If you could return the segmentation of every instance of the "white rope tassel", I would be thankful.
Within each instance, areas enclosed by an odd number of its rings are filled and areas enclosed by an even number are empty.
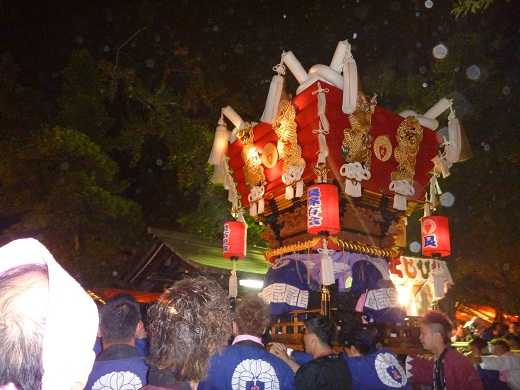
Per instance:
[[[248,200],[250,203],[250,215],[255,216],[264,212],[264,202],[263,197],[265,189],[264,186],[255,186],[252,187],[248,196]]]
[[[348,44],[346,54],[344,59],[343,74],[343,81],[344,85],[343,92],[343,97],[342,110],[345,114],[349,114],[353,113],[356,108],[358,87],[358,82],[357,65],[352,55],[351,50],[351,46],[352,45]]]
[[[229,280],[229,292],[228,296],[232,298],[236,298],[238,295],[238,283],[236,271],[236,260],[232,260],[232,267],[231,274]]]
[[[413,195],[415,191],[412,185],[406,180],[395,180],[390,183],[389,188],[391,191],[395,192],[393,206],[396,210],[407,211],[407,202],[406,197]]]
[[[294,197],[294,190],[292,186],[293,185],[288,185],[287,187],[286,185],[285,198],[285,199],[290,200],[292,200]]]
[[[452,164],[458,161],[460,156],[461,146],[461,127],[460,123],[458,119],[455,115],[455,110],[452,109],[450,114],[448,117],[448,124],[449,142],[450,144],[446,152],[446,158],[448,162]]]
[[[303,195],[304,189],[304,184],[303,180],[299,180],[296,185],[296,189],[295,196],[297,197],[301,197]]]
[[[225,122],[222,112],[216,128],[214,140],[211,152],[208,161],[209,164],[219,166],[222,162],[222,157],[226,154],[228,146],[229,138],[229,133]]]
[[[236,220],[239,222],[241,222],[245,224],[246,226],[246,230],[247,228],[247,224],[244,217],[243,211],[244,210],[240,209],[237,214],[237,216]]]
[[[320,82],[318,82],[318,89],[312,93],[313,95],[318,94],[318,115],[320,119],[321,123],[322,126],[326,133],[327,135],[328,133],[330,128],[328,120],[325,113],[326,109],[326,97],[325,93],[326,93],[330,92],[328,88],[322,88]]]
[[[440,193],[440,188],[438,184],[438,175],[434,172],[432,172],[432,176],[430,180],[430,202],[429,202],[432,208],[434,209],[436,208],[438,204],[437,197],[436,195]]]
[[[346,177],[345,186],[345,193],[353,197],[361,197],[361,187],[360,182],[363,180],[368,180],[371,178],[371,174],[369,170],[363,167],[362,163],[356,162],[349,163],[343,164],[340,170],[340,174]]]
[[[322,163],[325,164],[326,162],[326,158],[329,154],[329,149],[326,140],[326,136],[329,132],[329,123],[327,118],[325,114],[326,106],[326,99],[325,92],[329,92],[329,88],[323,89],[321,88],[321,84],[322,83],[318,82],[318,89],[312,93],[313,95],[318,94],[318,115],[320,119],[319,124],[319,129],[313,131],[313,133],[318,133],[319,148],[318,155],[318,164]]]
[[[265,203],[263,198],[258,201],[258,214],[263,214],[265,209]]]
[[[249,214],[253,217],[258,215],[258,210],[256,202],[250,205]]]
[[[323,240],[323,248],[318,249],[318,253],[321,253],[321,281],[323,285],[331,285],[335,283],[333,261],[331,255],[335,250],[328,250],[328,241],[325,237]]]
[[[427,217],[431,215],[430,203],[426,201],[424,209],[423,217]]]
[[[225,159],[229,142],[229,133],[222,112],[216,130],[212,149],[208,161],[208,163],[215,166],[213,174],[210,181],[215,184],[224,184],[226,177],[227,165]]]
[[[263,122],[267,123],[272,124],[277,114],[280,101],[283,89],[284,78],[279,74],[274,76],[273,77],[270,86],[265,106],[264,111],[260,119]],[[279,64],[280,68],[284,68],[283,65]],[[276,69],[276,67],[272,69]],[[285,72],[285,70],[282,71]]]

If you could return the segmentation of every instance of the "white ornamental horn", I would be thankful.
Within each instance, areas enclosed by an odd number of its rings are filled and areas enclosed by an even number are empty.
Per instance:
[[[345,114],[349,114],[353,113],[356,108],[358,88],[358,81],[357,66],[351,52],[351,45],[347,43],[347,47],[346,54],[343,61],[343,80],[344,84],[343,91],[343,99],[342,110]]]
[[[309,77],[308,73],[305,70],[297,59],[291,51],[282,53],[282,62],[286,65],[297,80],[299,84],[301,84],[306,81]]]
[[[432,119],[435,119],[445,111],[452,105],[452,101],[445,98],[442,98],[426,112],[424,113],[424,117]]]
[[[344,65],[344,59],[347,54],[348,48],[349,47],[348,40],[344,40],[339,42],[336,49],[330,64],[330,67],[340,73],[341,73],[342,70]]]
[[[283,56],[280,63],[273,67],[273,71],[277,72],[277,75],[273,76],[270,86],[265,106],[264,111],[260,119],[263,122],[271,124],[274,121],[277,114],[280,101],[283,90],[284,79],[281,75],[285,75],[285,67],[283,64]]]
[[[435,119],[429,118],[419,114],[416,112],[412,110],[406,110],[399,113],[400,117],[406,118],[412,116],[416,117],[419,122],[421,126],[428,128],[432,130],[436,130],[439,125],[438,121]]]
[[[226,116],[233,124],[238,130],[242,130],[246,127],[246,123],[234,110],[234,109],[229,106],[228,106],[224,108],[222,112],[224,116]]]

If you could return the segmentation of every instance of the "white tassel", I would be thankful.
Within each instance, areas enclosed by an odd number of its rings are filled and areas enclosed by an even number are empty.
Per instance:
[[[285,199],[290,200],[294,198],[294,190],[292,186],[293,185],[288,185],[290,186],[286,186],[285,197]]]
[[[429,202],[434,209],[436,208],[438,203],[437,200],[437,191],[438,183],[437,176],[434,171],[430,180],[430,202]]]
[[[221,165],[223,156],[227,153],[228,144],[229,140],[229,133],[225,122],[222,112],[216,130],[214,140],[211,152],[208,161],[209,164],[214,165]]]
[[[430,203],[426,203],[424,209],[423,217],[427,217],[431,215]]]
[[[340,175],[346,177],[345,188],[345,193],[353,197],[361,197],[361,187],[360,182],[364,180],[368,180],[371,178],[371,174],[369,170],[363,167],[362,163],[356,162],[352,162],[341,165],[343,166],[340,169]]]
[[[236,272],[236,260],[232,260],[232,267],[231,274],[229,280],[229,292],[228,296],[232,298],[236,298],[238,295],[238,282]]]
[[[309,77],[308,73],[304,69],[301,64],[296,58],[292,52],[292,51],[282,52],[282,59],[284,64],[286,65],[297,80],[299,84],[301,84],[306,81]]]
[[[237,214],[237,218],[235,219],[239,222],[243,222],[242,223],[246,224],[246,228],[247,228],[247,224],[244,217],[243,211],[244,210],[240,209]]]
[[[326,97],[325,93],[326,93],[330,92],[328,88],[323,89],[320,82],[318,82],[318,89],[311,94],[313,95],[318,94],[318,108],[317,112],[321,122],[322,126],[326,133],[327,134],[328,134],[330,126],[327,118],[325,113],[326,109]]]
[[[329,88],[323,89],[320,82],[318,82],[318,89],[312,92],[313,95],[318,94],[318,115],[320,118],[319,125],[320,125],[319,129],[313,131],[313,133],[318,133],[319,148],[318,157],[318,164],[323,163],[321,164],[326,164],[326,158],[329,154],[329,149],[326,140],[326,136],[329,132],[329,123],[327,118],[325,114],[326,106],[326,99],[325,92],[329,92]]]
[[[295,196],[297,197],[301,197],[303,195],[304,189],[304,184],[303,180],[301,180],[297,182],[296,187],[296,191]]]
[[[446,151],[446,158],[448,162],[452,164],[458,161],[460,156],[461,144],[461,128],[459,120],[455,117],[448,120],[449,142],[450,144]]]
[[[393,207],[398,210],[405,211],[407,210],[407,203],[406,196],[409,196],[413,195],[415,191],[412,185],[406,180],[395,180],[390,183],[389,188],[391,191],[395,192]]]
[[[213,184],[218,185],[222,185],[225,183],[226,177],[226,167],[224,163],[215,166],[215,168],[212,176],[210,180]]]
[[[347,178],[345,182],[345,193],[352,197],[361,197],[362,193],[361,188],[361,186],[359,182],[355,182],[351,179]]]
[[[444,298],[445,297],[444,284],[444,278],[442,275],[436,274],[434,273],[433,277],[434,293],[434,297],[440,299]]]
[[[265,209],[265,205],[264,200],[263,198],[258,201],[258,208],[257,210],[258,214],[263,214]]]
[[[249,213],[251,217],[252,215],[253,217],[258,215],[258,211],[256,202],[255,202],[251,204]]]
[[[321,283],[324,285],[331,285],[335,283],[333,261],[331,255],[335,250],[328,250],[328,241],[325,237],[323,240],[323,248],[318,249],[318,252],[321,253]]]
[[[280,75],[275,75],[272,79],[269,90],[268,95],[263,113],[260,120],[266,123],[272,124],[276,117],[283,89],[284,78]]]
[[[407,209],[407,202],[406,197],[399,194],[395,194],[394,198],[393,207],[397,210],[406,211]]]
[[[343,80],[344,84],[343,91],[343,97],[342,110],[345,114],[349,114],[353,113],[356,108],[358,88],[358,81],[357,66],[351,52],[351,48],[350,44],[347,44],[347,52],[344,59],[343,74]]]

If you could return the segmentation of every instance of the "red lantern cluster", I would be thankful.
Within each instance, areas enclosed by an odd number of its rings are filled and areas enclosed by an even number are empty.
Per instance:
[[[316,234],[326,232],[329,234],[334,234],[340,232],[339,215],[339,203],[338,188],[332,184],[317,184],[308,188],[307,193],[307,231],[312,234]]]
[[[443,257],[451,254],[448,218],[444,216],[433,215],[431,216],[423,217],[421,220],[422,246],[422,254],[426,256],[439,256]]]
[[[223,244],[223,257],[233,259],[246,258],[246,225],[242,222],[234,221],[224,223]]]

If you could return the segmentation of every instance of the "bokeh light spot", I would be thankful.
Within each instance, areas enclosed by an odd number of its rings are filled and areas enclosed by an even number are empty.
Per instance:
[[[442,44],[439,44],[433,48],[433,56],[438,59],[442,59],[445,58],[448,52],[448,50],[446,46]]]
[[[473,66],[468,67],[466,71],[466,74],[469,79],[474,80],[478,80],[481,76],[481,71],[479,67],[475,65],[471,65]]]
[[[421,244],[419,242],[415,241],[413,242],[411,242],[409,246],[411,252],[415,253],[419,253],[421,249]]]
[[[455,201],[455,196],[450,192],[444,192],[440,197],[440,204],[446,207],[452,207]]]

